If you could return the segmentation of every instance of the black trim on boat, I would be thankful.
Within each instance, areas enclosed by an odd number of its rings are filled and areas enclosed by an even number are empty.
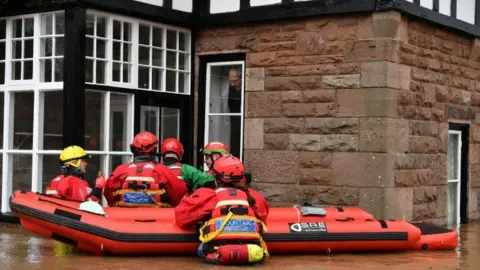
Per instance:
[[[78,221],[80,221],[82,216],[71,212],[56,208],[54,212],[54,215],[58,215],[64,217]]]
[[[194,243],[198,243],[198,235],[194,234],[164,234],[142,233],[123,233],[113,231],[93,225],[84,223],[80,221],[61,215],[48,213],[21,205],[13,203],[11,196],[10,205],[12,211],[55,224],[111,240],[121,242],[139,242],[152,243],[165,242]],[[355,233],[315,233],[305,232],[303,233],[266,233],[263,239],[267,242],[317,242],[340,241],[408,241],[408,232]]]
[[[410,223],[414,226],[420,229],[422,235],[427,235],[440,234],[452,232],[453,230],[445,228],[440,227],[432,224],[424,223]]]
[[[337,207],[338,212],[344,212],[344,211],[343,207]]]
[[[52,239],[56,240],[63,243],[76,247],[78,243],[78,242],[72,239],[61,235],[56,233],[52,233]]]
[[[378,221],[381,225],[382,228],[388,228],[388,226],[385,220],[378,220]]]

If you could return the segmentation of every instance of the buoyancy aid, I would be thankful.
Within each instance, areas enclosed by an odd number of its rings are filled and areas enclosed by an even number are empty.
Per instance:
[[[142,162],[140,163],[131,163],[127,169],[127,176],[120,190],[116,191],[116,201],[115,206],[124,207],[169,207],[169,197],[162,185],[158,183],[154,176],[155,168],[155,164],[152,162]]]
[[[92,192],[92,188],[89,187],[87,182],[80,177],[76,176],[72,174],[68,174],[64,175],[60,175],[54,178],[47,187],[44,194],[54,197],[62,199],[82,201],[88,198],[98,200],[94,197],[90,196]]]
[[[183,176],[182,175],[182,163],[178,162],[176,162],[176,163],[168,165],[168,167],[173,174],[178,178],[182,180],[184,180]]]
[[[206,253],[208,253],[210,248],[214,249],[209,251],[219,250],[219,247],[225,245],[236,245],[240,244],[247,245],[258,245],[263,251],[265,256],[268,256],[268,249],[261,235],[267,231],[266,225],[256,217],[253,209],[249,206],[247,194],[243,191],[233,188],[216,188],[217,202],[216,207],[208,221],[204,223],[200,230],[200,241],[204,244],[209,244]]]
[[[45,193],[47,195],[59,198],[61,198],[61,197],[58,192],[58,186],[60,182],[61,181],[65,178],[64,177],[63,175],[58,175],[60,176],[55,177],[47,187]]]

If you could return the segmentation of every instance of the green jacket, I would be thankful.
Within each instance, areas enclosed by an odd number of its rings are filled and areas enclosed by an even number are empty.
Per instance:
[[[215,179],[213,176],[190,165],[184,164],[182,164],[181,169],[183,179],[187,184],[188,186],[193,187],[197,187],[210,186],[215,183]]]

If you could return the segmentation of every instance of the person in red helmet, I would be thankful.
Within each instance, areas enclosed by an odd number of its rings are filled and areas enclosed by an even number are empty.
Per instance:
[[[176,206],[187,192],[186,186],[184,182],[176,177],[166,166],[155,161],[156,149],[158,146],[158,141],[156,136],[149,132],[143,131],[135,136],[130,147],[134,157],[133,162],[121,165],[116,168],[109,177],[104,190],[104,194],[110,206],[129,207],[163,207]]]
[[[219,157],[230,154],[228,149],[226,145],[220,142],[216,141],[212,142],[209,142],[201,151],[204,156],[204,162],[207,166],[208,167],[208,171],[210,174],[214,163]]]
[[[185,197],[175,210],[176,225],[185,229],[193,227],[198,221],[203,223],[200,229],[200,239],[202,243],[198,249],[198,255],[205,258],[206,262],[225,264],[245,264],[262,262],[269,253],[261,235],[266,229],[264,223],[268,217],[269,207],[264,197],[259,193],[240,184],[245,175],[244,166],[238,158],[229,155],[218,158],[214,163],[212,170],[218,186],[215,190],[206,188],[198,188],[190,197]]]
[[[182,159],[184,151],[182,143],[178,139],[174,138],[167,138],[162,142],[161,149],[162,163],[166,165],[178,178],[184,181],[187,185],[190,194],[196,187],[206,187],[215,188],[216,186],[215,180],[213,176],[209,174],[199,170],[192,166],[185,164],[183,164],[179,161]]]

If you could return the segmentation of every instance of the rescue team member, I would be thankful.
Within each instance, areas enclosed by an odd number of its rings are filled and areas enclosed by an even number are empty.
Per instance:
[[[155,155],[158,144],[157,138],[154,134],[144,131],[136,135],[131,143],[130,148],[134,156],[133,162],[118,166],[111,174],[108,179],[104,192],[104,194],[110,206],[129,207],[163,207],[176,206],[187,192],[186,186],[184,182],[176,177],[166,166],[155,161]]]
[[[212,174],[212,169],[215,161],[220,157],[225,155],[229,155],[229,151],[227,147],[227,146],[220,142],[211,142],[209,143],[201,150],[204,156],[204,163],[207,165],[209,174]]]
[[[199,188],[190,197],[185,197],[175,210],[176,225],[185,229],[192,227],[198,222],[203,223],[200,229],[200,239],[202,243],[198,249],[198,255],[208,262],[223,264],[246,264],[262,262],[269,253],[261,234],[266,231],[265,223],[269,210],[269,206],[261,194],[240,184],[244,175],[244,166],[238,158],[229,155],[223,156],[216,160],[212,169],[218,185],[218,189]]]
[[[102,193],[102,189],[105,185],[106,181],[104,175],[100,173],[97,178],[94,189],[90,188],[88,184],[84,179],[84,176],[86,172],[87,165],[87,161],[90,157],[82,147],[74,145],[64,148],[60,154],[59,159],[61,174],[53,179],[47,188],[45,193],[49,195],[67,200],[82,201],[92,200],[98,202],[100,201]]]
[[[192,166],[186,164],[182,164],[180,161],[182,158],[184,151],[182,143],[178,139],[174,138],[167,138],[162,142],[161,149],[162,163],[166,165],[178,178],[183,180],[186,183],[190,194],[195,189],[200,186],[214,188],[216,187],[215,178],[211,175],[199,170]]]

